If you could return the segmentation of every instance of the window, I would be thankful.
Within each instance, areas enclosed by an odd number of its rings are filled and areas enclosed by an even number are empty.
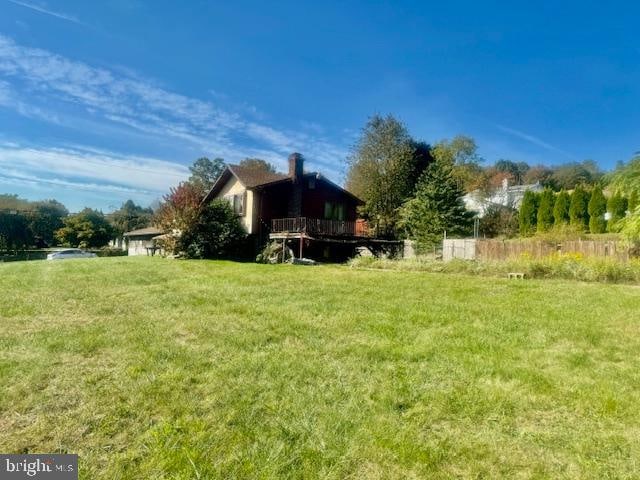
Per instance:
[[[337,220],[341,221],[345,220],[345,208],[344,204],[333,202],[326,201],[325,204],[324,214],[324,218],[328,220]]]
[[[224,200],[228,200],[234,212],[239,215],[245,215],[244,204],[245,193],[229,195],[224,196]]]

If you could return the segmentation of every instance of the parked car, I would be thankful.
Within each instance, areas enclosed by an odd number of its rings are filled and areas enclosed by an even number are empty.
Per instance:
[[[92,258],[97,256],[95,253],[89,252],[79,249],[68,249],[51,253],[47,255],[47,260],[58,260],[78,258]]]

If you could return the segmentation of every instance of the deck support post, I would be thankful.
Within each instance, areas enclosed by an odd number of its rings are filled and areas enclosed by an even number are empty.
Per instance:
[[[303,257],[303,235],[301,235],[299,241],[299,258],[302,259]]]

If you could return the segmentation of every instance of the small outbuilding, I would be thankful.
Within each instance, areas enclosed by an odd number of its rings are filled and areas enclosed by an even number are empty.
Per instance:
[[[154,227],[148,227],[146,228],[140,229],[124,233],[123,236],[125,240],[126,248],[129,256],[142,255],[153,255],[157,252],[161,253],[158,245],[157,245],[155,237],[162,235],[164,232]]]

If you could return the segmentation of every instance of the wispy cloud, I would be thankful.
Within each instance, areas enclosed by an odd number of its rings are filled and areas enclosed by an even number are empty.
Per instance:
[[[496,128],[503,132],[519,138],[539,147],[558,153],[568,158],[575,160],[577,158],[570,153],[541,139],[537,137],[515,129],[498,124],[495,124]]]
[[[16,101],[9,102],[19,113],[37,115],[46,121],[46,105],[62,103],[95,121],[99,119],[105,123],[116,123],[161,139],[173,138],[200,151],[223,157],[229,161],[235,161],[247,156],[264,158],[282,167],[287,154],[295,150],[305,153],[311,165],[316,164],[336,178],[341,170],[337,166],[346,153],[346,149],[322,136],[319,132],[304,132],[279,129],[243,118],[240,114],[226,111],[209,101],[186,96],[161,87],[155,82],[119,69],[98,68],[66,58],[46,50],[20,46],[8,37],[0,35],[0,74],[13,81],[13,86],[22,90],[23,97],[44,99],[43,107],[28,104],[17,96],[20,92],[14,92]],[[48,120],[55,121],[55,115]],[[17,106],[22,104],[22,112]]]
[[[80,25],[86,25],[79,20],[75,17],[70,15],[58,12],[53,11],[44,7],[35,4],[17,0],[6,0],[9,2],[22,7],[47,15],[63,20],[71,22]]]
[[[12,181],[17,184],[50,185],[73,189],[120,193],[133,193],[153,199],[166,192],[171,186],[188,177],[188,169],[183,165],[145,157],[118,154],[113,152],[79,146],[67,148],[35,148],[13,143],[1,143],[0,148],[0,170],[6,184]]]

